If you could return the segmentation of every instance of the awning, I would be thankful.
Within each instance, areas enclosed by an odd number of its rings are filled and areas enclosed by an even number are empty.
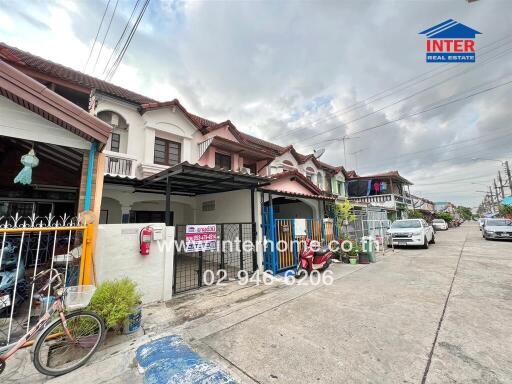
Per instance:
[[[505,197],[502,201],[501,204],[507,206],[512,206],[512,196],[507,196],[509,197]]]
[[[129,185],[134,187],[135,192],[152,193],[157,193],[166,194],[167,180],[169,182],[172,195],[192,196],[224,192],[246,189],[254,189],[269,184],[271,180],[264,177],[205,166],[184,162],[141,180],[136,180],[123,177],[105,175],[105,183]]]

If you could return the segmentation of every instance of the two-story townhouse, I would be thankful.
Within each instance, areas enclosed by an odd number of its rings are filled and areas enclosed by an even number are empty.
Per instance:
[[[261,239],[274,231],[266,232],[264,222],[269,216],[276,220],[302,219],[319,224],[326,214],[326,203],[345,198],[349,176],[342,167],[334,167],[320,161],[312,154],[306,155],[300,154],[291,146],[283,147],[241,132],[229,121],[217,123],[190,113],[176,100],[160,102],[0,43],[0,56],[14,66],[79,106],[111,125],[113,130],[105,150],[103,194],[100,223],[145,222],[163,222],[177,227],[178,237],[185,235],[180,230],[187,224],[220,224],[220,238],[228,232],[240,237],[247,236]],[[185,258],[178,254],[178,263],[187,266],[185,275],[197,270],[196,260],[203,257]],[[396,176],[392,175],[393,200],[397,201],[403,194]],[[261,257],[258,262],[250,255],[240,254],[238,260],[252,259],[252,266],[261,265]],[[175,279],[181,278],[177,267]],[[251,229],[244,229],[247,223]],[[213,257],[226,257],[221,254]]]
[[[390,220],[406,218],[408,210],[413,208],[412,201],[410,197],[409,187],[412,183],[400,175],[398,171],[394,171],[378,174],[362,176],[357,175],[354,171],[351,171],[348,178],[347,189],[349,200],[355,204],[361,204],[372,207],[377,207],[386,209]]]
[[[410,196],[413,202],[413,206],[415,210],[421,211],[427,220],[427,221],[431,221],[434,217],[435,211],[435,207],[434,202],[431,201],[425,198],[420,197],[413,195]]]

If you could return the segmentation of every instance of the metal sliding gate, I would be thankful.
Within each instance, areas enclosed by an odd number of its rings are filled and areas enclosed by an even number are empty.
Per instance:
[[[50,290],[40,302],[33,299],[38,288],[31,284],[32,279],[40,272],[49,269],[57,269],[64,277],[65,286],[81,284],[84,279],[83,273],[85,260],[90,253],[88,242],[92,235],[92,226],[86,226],[82,224],[80,218],[62,217],[58,218],[50,216],[43,218],[33,216],[24,218],[17,215],[13,217],[0,217],[0,347],[16,342],[23,335],[35,324],[44,313],[47,305],[51,305],[53,299]]]
[[[254,223],[224,223],[216,224],[217,238],[217,250],[213,251],[185,252],[185,243],[186,225],[176,225],[176,244],[175,251],[173,292],[178,293],[199,288],[223,280],[237,278],[240,271],[246,271],[250,274],[257,269],[255,250],[248,244],[252,244],[254,227]]]
[[[293,268],[297,265],[299,253],[302,251],[306,238],[317,241],[321,243],[327,243],[337,238],[336,226],[333,220],[303,219],[305,225],[304,232],[300,233],[296,227],[296,219],[275,219],[273,216],[273,210],[269,207],[263,207],[263,232],[265,240],[264,249],[264,269],[270,271],[275,274],[288,269]]]

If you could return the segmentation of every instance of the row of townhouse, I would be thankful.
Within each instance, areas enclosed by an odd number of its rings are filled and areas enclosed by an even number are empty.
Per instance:
[[[414,204],[408,187],[413,184],[396,171],[365,176],[323,162],[311,154],[305,155],[297,152],[293,146],[280,146],[240,131],[231,121],[215,122],[191,113],[177,100],[160,102],[7,45],[0,42],[0,71],[2,83],[0,87],[0,167],[6,171],[0,182],[0,218],[19,214],[23,216],[74,215],[82,211],[93,211],[99,224],[146,223],[163,223],[176,228],[176,238],[185,238],[185,226],[193,224],[217,224],[222,238],[232,236],[255,241],[270,237],[285,238],[295,231],[291,219],[302,219],[308,233],[327,238],[334,236],[332,224],[324,223],[332,214],[333,204],[348,198],[360,210],[377,210],[392,219],[405,217]],[[289,254],[271,255],[241,252],[236,256],[239,269],[248,268],[254,270],[262,266],[280,270],[291,266],[296,258]],[[33,170],[33,180],[27,186],[14,182],[20,161],[32,149],[39,160]],[[177,258],[185,266],[191,261],[178,253]],[[180,278],[177,272],[174,278],[177,292]]]

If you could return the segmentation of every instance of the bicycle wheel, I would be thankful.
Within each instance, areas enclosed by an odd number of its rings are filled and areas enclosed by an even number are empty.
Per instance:
[[[65,374],[78,368],[86,363],[96,351],[105,338],[106,332],[106,328],[103,319],[95,313],[86,311],[77,311],[66,316],[66,323],[72,339],[67,335],[60,319],[60,318],[51,323],[38,338],[34,350],[34,364],[36,369],[44,375],[53,376],[57,376]]]

